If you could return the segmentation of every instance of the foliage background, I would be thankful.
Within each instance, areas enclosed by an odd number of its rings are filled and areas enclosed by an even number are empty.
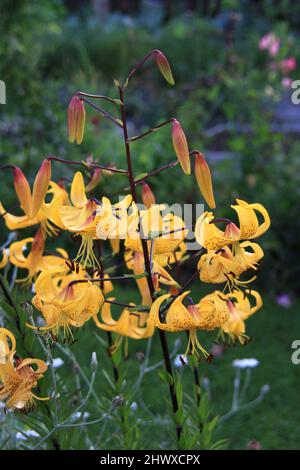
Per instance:
[[[300,325],[298,314],[300,250],[298,241],[300,228],[299,216],[300,147],[298,122],[300,110],[290,103],[291,90],[283,88],[280,73],[271,69],[269,56],[258,48],[259,39],[271,30],[282,40],[278,60],[292,56],[300,63],[299,49],[295,47],[299,39],[299,5],[288,1],[211,1],[195,2],[173,1],[171,11],[158,1],[124,2],[113,2],[113,11],[107,12],[102,1],[64,2],[60,0],[18,1],[1,0],[0,78],[6,82],[8,103],[0,108],[0,164],[14,163],[33,176],[42,158],[50,154],[69,159],[84,159],[90,152],[102,163],[114,162],[124,167],[123,145],[116,130],[89,111],[85,139],[81,146],[69,145],[66,136],[66,109],[70,98],[76,90],[104,93],[115,97],[112,79],[124,76],[135,61],[154,48],[161,49],[170,60],[176,83],[175,88],[168,88],[153,66],[144,68],[131,88],[129,105],[130,133],[136,134],[173,115],[173,109],[187,132],[191,148],[198,148],[206,154],[213,171],[216,197],[221,216],[226,216],[230,206],[236,197],[264,204],[271,214],[272,226],[262,241],[266,255],[256,287],[263,290],[267,299],[265,308],[248,325],[256,340],[245,351],[240,348],[227,353],[214,364],[203,368],[215,387],[214,401],[218,414],[224,411],[223,398],[231,386],[232,375],[231,358],[255,355],[261,362],[254,387],[258,387],[266,381],[271,385],[270,395],[257,407],[234,418],[220,429],[221,437],[230,437],[232,448],[244,448],[250,439],[262,441],[263,448],[299,448],[299,431],[296,390],[299,385],[299,371],[290,362],[290,345]],[[165,129],[136,144],[134,154],[136,174],[147,171],[174,159],[169,130]],[[169,202],[183,201],[194,203],[200,199],[193,178],[184,178],[177,167],[152,183],[157,200]],[[13,207],[15,202],[11,179],[1,172],[0,200],[5,199],[5,207]],[[100,182],[103,195],[117,193],[122,187],[121,179],[106,177]],[[288,293],[294,305],[288,311],[276,305],[277,295]],[[55,176],[71,176],[71,170],[59,168]],[[296,80],[299,75],[299,66],[290,76]],[[86,351],[87,363],[91,351]]]

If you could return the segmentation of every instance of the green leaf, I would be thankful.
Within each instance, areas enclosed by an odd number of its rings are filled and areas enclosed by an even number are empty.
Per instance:
[[[163,369],[158,372],[158,374],[159,376],[163,382],[169,385],[173,385],[173,377],[165,370]]]

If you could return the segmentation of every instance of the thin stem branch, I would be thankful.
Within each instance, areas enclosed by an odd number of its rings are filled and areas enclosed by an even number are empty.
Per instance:
[[[136,187],[134,179],[131,158],[130,143],[128,139],[128,135],[124,99],[124,89],[119,85],[120,104],[123,127],[123,132],[127,163],[128,171],[128,176],[132,197],[134,202],[137,203],[137,198]],[[173,379],[169,386],[170,396],[174,415],[179,410],[178,403],[174,385],[174,379],[167,342],[165,332],[162,330],[158,330],[166,370]],[[152,278],[152,274],[147,242],[142,236],[141,241],[145,265],[145,269],[148,274],[147,281],[152,300],[154,297],[154,293],[155,291]],[[182,429],[180,425],[177,425],[176,428],[178,441],[179,441]],[[147,58],[147,57],[142,60],[138,66],[142,65]],[[129,75],[129,80],[134,72],[133,70]]]
[[[117,105],[119,104],[118,100],[113,99],[104,95],[91,94],[89,93],[79,91],[77,94],[78,96],[90,98],[95,99],[99,99],[107,101],[113,104]]]
[[[134,136],[128,139],[129,142],[135,142],[152,133],[158,130],[168,124],[172,122],[173,122],[174,118],[171,118],[155,126],[149,130],[137,136]]]
[[[109,120],[115,124],[119,127],[122,128],[122,124],[120,123],[118,119],[114,118],[111,114],[104,110],[100,107],[96,105],[91,101],[88,99],[84,97],[82,97],[82,101],[86,102],[88,104],[93,108],[98,111],[101,115]]]

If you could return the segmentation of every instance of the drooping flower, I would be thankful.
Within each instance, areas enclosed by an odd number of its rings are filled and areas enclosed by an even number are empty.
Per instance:
[[[201,256],[198,263],[198,267],[200,279],[202,282],[213,283],[227,283],[238,286],[243,281],[239,281],[239,276],[250,268],[256,270],[259,262],[264,255],[263,251],[258,244],[248,241],[243,242],[233,244],[233,248],[226,246],[218,250],[210,250]]]
[[[72,143],[76,141],[78,145],[81,144],[84,134],[86,113],[85,112],[85,108],[82,100],[78,95],[74,95],[71,100],[68,109],[68,123],[69,141]]]
[[[101,202],[94,199],[88,199],[86,195],[83,177],[81,172],[77,172],[74,176],[71,187],[70,199],[73,205],[61,205],[58,209],[59,216],[57,222],[62,229],[67,230],[77,235],[80,235],[82,240],[76,259],[83,262],[84,266],[91,264],[97,266],[98,262],[93,252],[93,239],[118,239],[126,236],[126,222],[127,210],[133,198],[129,195],[124,198],[119,203],[112,205],[108,198],[103,197]],[[122,234],[123,230],[125,230],[125,234]]]
[[[173,119],[172,126],[172,136],[173,146],[179,162],[181,166],[183,171],[186,175],[190,175],[191,171],[189,149],[186,137],[184,132],[178,120]]]
[[[195,162],[195,174],[200,191],[205,200],[211,209],[214,209],[216,206],[214,197],[212,181],[211,174],[209,167],[202,153],[197,152],[194,154]]]
[[[168,61],[166,57],[161,51],[155,49],[154,53],[155,61],[158,68],[165,79],[169,84],[173,86],[174,85],[174,81],[171,69]]]
[[[116,350],[120,345],[122,337],[137,339],[143,339],[151,337],[154,332],[154,325],[149,320],[149,312],[144,312],[134,311],[135,304],[131,302],[132,309],[125,308],[117,320],[114,319],[111,312],[111,304],[105,302],[101,310],[101,320],[99,320],[97,316],[94,316],[95,324],[102,330],[113,332],[121,337],[114,343],[112,352]],[[108,301],[114,301],[116,298],[109,298]]]
[[[222,331],[228,334],[232,341],[239,340],[241,344],[245,343],[248,339],[245,333],[245,320],[258,311],[263,306],[261,295],[256,291],[252,290],[246,293],[239,290],[235,290],[225,296],[230,314],[228,319],[221,327]],[[252,306],[251,304],[250,298],[256,302]]]
[[[16,281],[18,282],[22,282],[26,284],[31,284],[39,272],[43,270],[55,269],[56,272],[60,272],[67,271],[66,260],[68,260],[68,254],[64,249],[58,248],[56,249],[57,255],[43,255],[44,252],[45,242],[42,230],[40,228],[33,239],[33,237],[29,237],[11,244],[9,251],[9,259],[11,263],[21,269],[28,270],[28,275],[23,279]],[[31,248],[26,257],[25,253],[31,244]]]
[[[39,275],[35,284],[35,289],[36,295],[32,298],[32,303],[43,315],[45,322],[45,326],[38,327],[38,330],[43,331],[49,330],[56,336],[61,328],[66,336],[72,337],[71,327],[79,328],[91,318],[97,315],[103,303],[104,297],[99,287],[93,282],[89,278],[86,272],[79,265],[77,271],[66,274],[57,273],[52,270],[44,271]]]
[[[14,335],[9,331],[0,327],[0,400],[5,402],[6,407],[14,410],[18,410],[28,412],[34,404],[34,400],[48,400],[48,398],[41,398],[35,395],[31,390],[37,386],[37,381],[42,378],[47,369],[46,363],[42,360],[29,358],[25,359],[15,358],[16,348],[16,341]],[[37,366],[34,371],[33,366]]]
[[[191,293],[187,291],[175,298],[170,305],[163,306],[163,303],[171,298],[170,294],[163,295],[156,299],[151,308],[150,313],[151,320],[156,327],[160,329],[172,332],[176,332],[189,330],[189,342],[186,354],[190,352],[198,355],[198,349],[207,357],[209,356],[197,338],[197,329],[212,330],[220,327],[229,319],[229,313],[226,301],[223,294],[217,291],[202,298],[198,304],[193,304],[186,307],[182,301]]]
[[[217,250],[240,240],[244,240],[257,238],[263,234],[270,227],[270,219],[267,211],[261,204],[255,203],[249,204],[243,200],[237,199],[237,204],[231,206],[237,213],[239,220],[239,228],[232,222],[228,222],[225,231],[223,231],[217,227],[214,221],[215,218],[212,212],[205,212],[197,220],[195,228],[195,236],[198,243],[208,250]],[[263,218],[263,222],[259,223],[256,213],[260,214]]]

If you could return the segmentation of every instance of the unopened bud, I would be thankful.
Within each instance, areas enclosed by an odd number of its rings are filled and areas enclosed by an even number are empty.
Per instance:
[[[28,316],[30,319],[33,315],[33,308],[30,302],[26,301],[23,304],[23,308],[25,312]]]
[[[174,80],[170,66],[168,61],[166,57],[161,51],[157,50],[154,53],[156,65],[165,79],[169,84],[173,86],[174,84]]]
[[[236,241],[240,239],[240,230],[233,222],[229,222],[226,227],[224,234],[224,237],[233,241]]]
[[[96,352],[92,352],[91,361],[90,365],[92,373],[95,373],[98,367],[98,362]]]
[[[159,278],[157,273],[154,273],[152,276],[153,288],[154,286],[155,291],[159,289]]]
[[[200,191],[205,200],[211,209],[214,209],[216,206],[214,198],[212,182],[211,173],[208,165],[202,153],[198,152],[195,155],[195,174]]]
[[[86,192],[89,192],[96,188],[96,187],[99,183],[101,179],[101,169],[99,168],[95,168],[95,170],[93,171],[91,179],[85,188]]]
[[[30,216],[32,203],[31,190],[27,179],[21,169],[16,166],[13,171],[14,179],[14,184],[15,190],[21,206],[26,215]]]
[[[147,183],[143,183],[142,192],[142,199],[143,203],[148,210],[151,206],[156,204],[155,197],[150,187]]]
[[[118,395],[114,397],[112,401],[112,406],[116,408],[119,407],[120,407],[125,404],[125,399],[123,395]]]
[[[69,141],[72,143],[76,141],[80,145],[83,139],[85,124],[85,115],[86,117],[84,105],[82,101],[77,94],[71,100],[68,109],[68,121]]]
[[[188,175],[191,173],[189,150],[187,140],[184,132],[178,120],[174,119],[172,126],[172,139],[175,152],[177,156],[179,162],[185,174]]]
[[[51,160],[45,159],[42,163],[34,181],[32,196],[32,200],[31,217],[35,217],[39,210],[43,202],[46,195],[51,178]]]

